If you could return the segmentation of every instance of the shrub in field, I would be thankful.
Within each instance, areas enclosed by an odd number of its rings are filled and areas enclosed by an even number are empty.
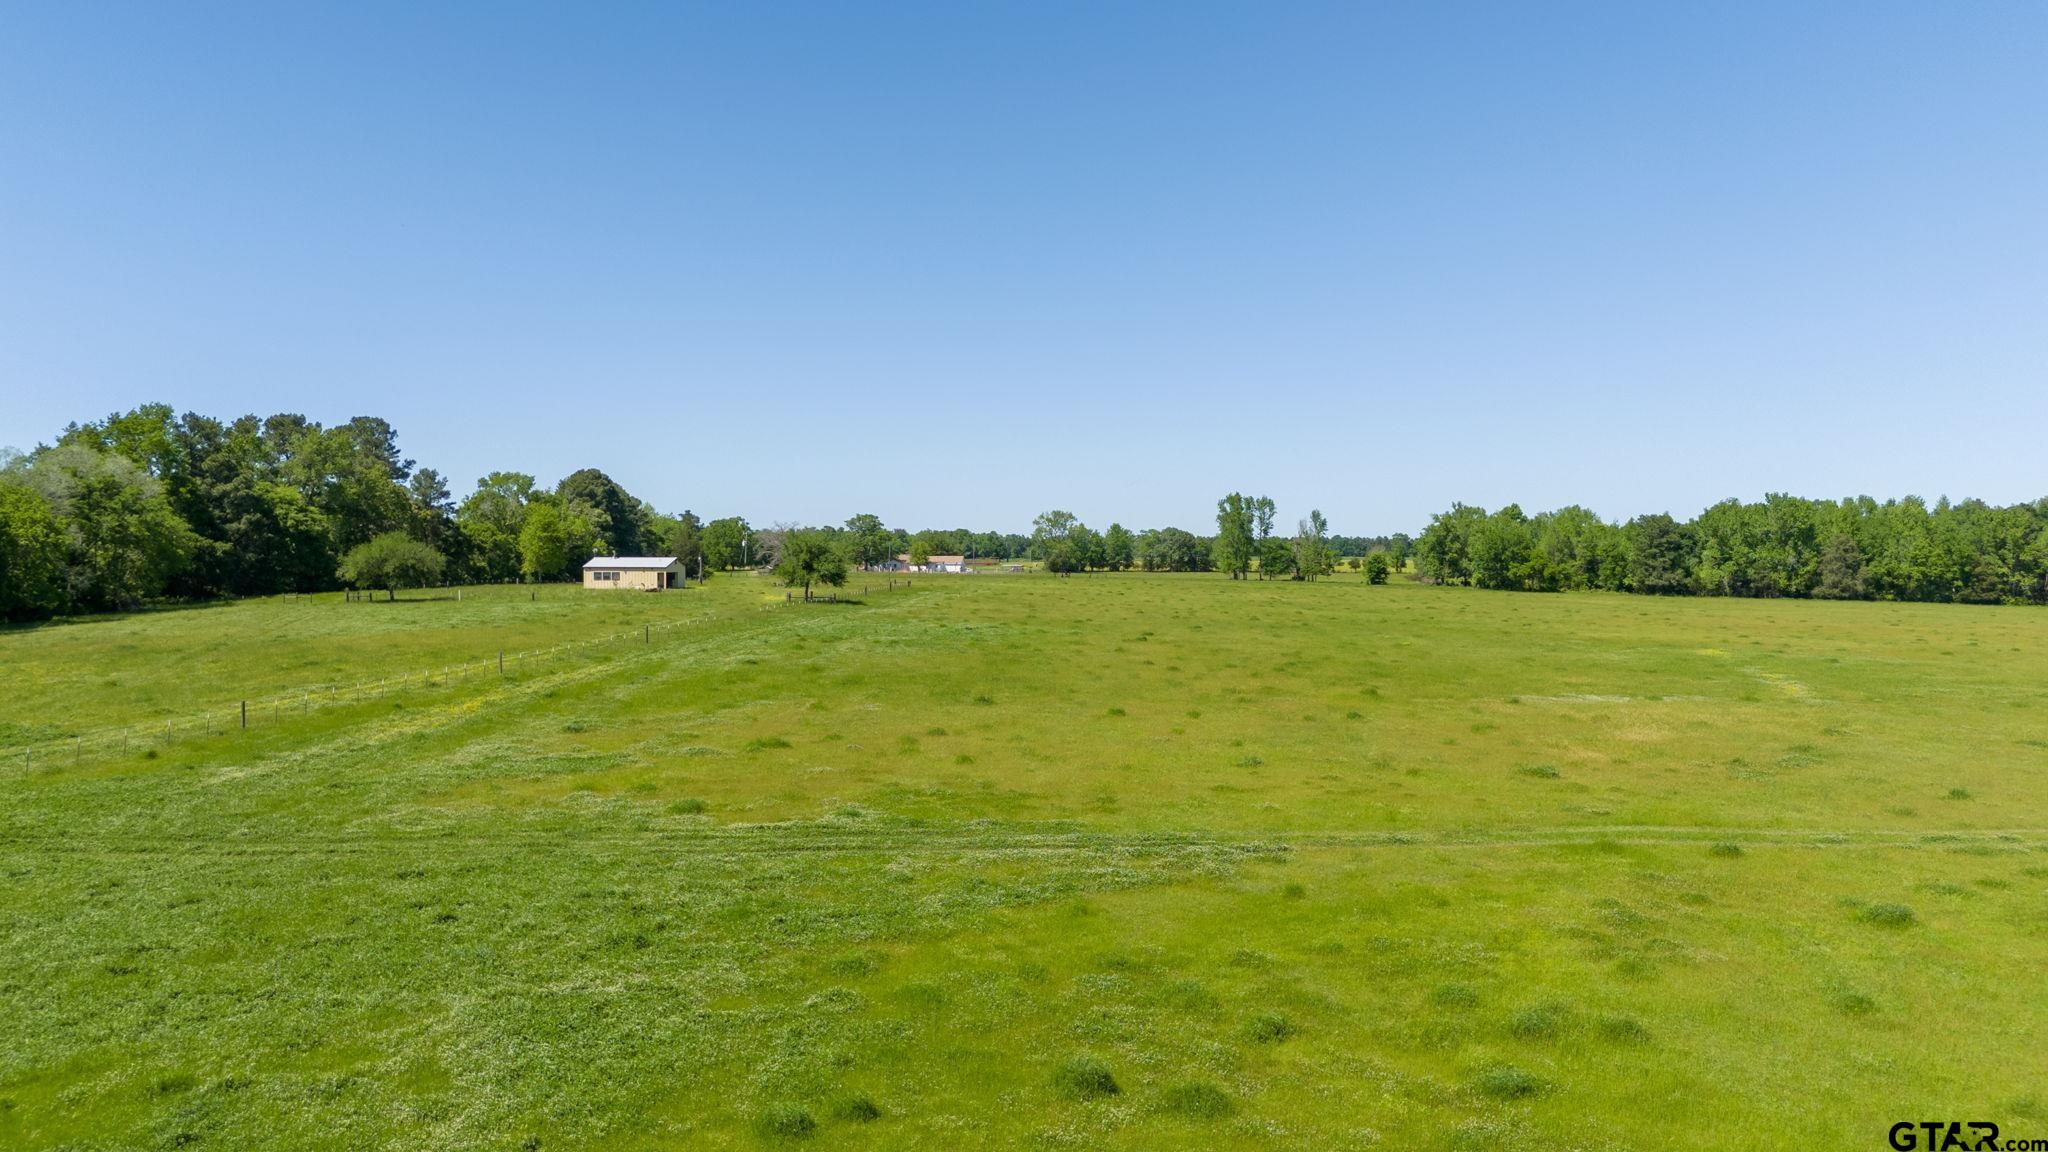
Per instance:
[[[1650,1040],[1648,1028],[1632,1016],[1603,1016],[1599,1022],[1599,1029],[1601,1036],[1616,1043],[1633,1044],[1645,1044]]]
[[[1561,1006],[1546,1005],[1522,1009],[1509,1019],[1509,1032],[1520,1039],[1552,1039],[1561,1032],[1566,1021],[1566,1012]]]
[[[1201,982],[1190,979],[1183,979],[1168,985],[1162,993],[1162,1000],[1170,1006],[1184,1010],[1204,1010],[1217,1006],[1217,998]]]
[[[1246,1025],[1246,1034],[1255,1043],[1270,1044],[1283,1042],[1296,1034],[1297,1028],[1286,1015],[1276,1012],[1264,1012],[1254,1016]]]
[[[868,1123],[878,1119],[883,1113],[870,1097],[864,1094],[857,1094],[843,1099],[836,1104],[833,1111],[834,1118],[844,1121],[856,1123]]]
[[[1499,1063],[1484,1068],[1474,1079],[1474,1085],[1480,1092],[1497,1099],[1520,1099],[1535,1095],[1543,1090],[1544,1083],[1532,1074],[1511,1064]]]
[[[1227,1116],[1234,1111],[1234,1103],[1223,1090],[1212,1084],[1200,1081],[1192,1081],[1173,1086],[1165,1092],[1164,1101],[1168,1111],[1192,1118],[1211,1119]]]
[[[1438,987],[1432,995],[1433,1002],[1442,1007],[1457,1008],[1471,1007],[1478,1002],[1477,993],[1469,987],[1461,984],[1451,984]]]
[[[762,1137],[772,1140],[803,1140],[814,1134],[817,1126],[815,1121],[808,1111],[798,1105],[784,1103],[772,1105],[763,1110],[756,1120],[755,1129]]]
[[[1079,1056],[1066,1061],[1054,1072],[1053,1085],[1065,1096],[1075,1099],[1088,1099],[1111,1096],[1120,1093],[1121,1089],[1109,1067],[1103,1061],[1091,1056]]]

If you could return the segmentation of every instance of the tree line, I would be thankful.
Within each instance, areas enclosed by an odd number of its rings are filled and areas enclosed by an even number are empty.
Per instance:
[[[1038,516],[1029,535],[962,528],[907,531],[864,512],[835,527],[757,529],[737,515],[705,521],[691,510],[665,515],[596,468],[580,469],[548,487],[522,471],[492,471],[458,500],[441,473],[403,456],[392,425],[369,415],[327,427],[296,413],[220,419],[152,404],[64,429],[54,442],[25,453],[0,451],[0,618],[15,620],[130,608],[161,599],[197,600],[327,590],[577,579],[583,562],[597,555],[675,555],[691,573],[773,567],[794,585],[842,583],[844,568],[941,555],[994,559],[1031,558],[1057,573],[1128,569],[1313,580],[1331,572],[1344,552],[1393,551],[1397,570],[1406,538],[1333,537],[1321,512],[1312,510],[1291,536],[1279,531],[1272,499],[1232,494],[1219,503],[1218,532],[1208,537],[1175,526],[1132,531],[1115,522],[1099,533],[1062,509]]]
[[[1133,531],[1114,521],[1099,532],[1065,509],[1039,514],[1028,535],[961,528],[906,531],[865,512],[833,527],[756,529],[739,515],[704,521],[692,511],[664,515],[596,468],[576,470],[550,487],[519,471],[490,472],[458,501],[441,474],[401,455],[393,427],[373,416],[327,427],[295,414],[220,420],[155,404],[66,428],[56,441],[25,454],[0,452],[0,617],[15,619],[126,608],[162,598],[203,599],[336,589],[576,579],[584,562],[595,555],[676,555],[691,573],[774,566],[804,585],[833,582],[833,570],[942,555],[1040,561],[1048,571],[1222,572],[1233,578],[1314,580],[1335,573],[1342,556],[1374,583],[1405,569],[1411,555],[1421,579],[1489,588],[2004,603],[2048,603],[2048,499],[1998,509],[1979,501],[1814,501],[1773,493],[1760,503],[1722,502],[1683,523],[1661,513],[1612,524],[1578,505],[1528,517],[1514,504],[1495,512],[1461,503],[1434,517],[1421,536],[1338,537],[1315,508],[1286,532],[1273,499],[1230,492],[1218,500],[1213,534],[1171,526]]]
[[[1414,545],[1418,571],[1425,580],[1490,588],[1538,591],[1592,589],[1657,594],[1991,603],[2048,603],[2048,499],[1998,508],[1978,500],[1926,502],[1914,496],[1880,503],[1867,496],[1829,502],[1770,493],[1762,502],[1722,501],[1685,522],[1657,513],[1614,524],[1577,505],[1529,516],[1514,504],[1496,511],[1460,504],[1436,515]]]
[[[581,469],[549,488],[525,472],[491,472],[458,502],[441,473],[402,456],[390,423],[364,416],[329,427],[293,414],[221,420],[156,404],[66,428],[54,443],[0,456],[0,617],[15,619],[126,608],[161,598],[197,599],[431,583],[477,583],[571,579],[591,555],[676,554],[692,566],[716,570],[756,563],[759,535],[741,516],[704,522],[692,512],[664,516],[597,469]]]
[[[0,618],[16,620],[130,608],[165,598],[194,600],[366,587],[577,579],[583,562],[595,555],[676,555],[692,573],[774,566],[790,531],[813,531],[829,550],[853,564],[875,565],[899,555],[1004,558],[1038,555],[1043,542],[1034,536],[961,528],[906,531],[863,513],[834,528],[758,530],[738,515],[705,521],[692,511],[664,515],[596,468],[579,469],[549,487],[522,471],[492,471],[458,500],[442,474],[403,456],[391,424],[369,415],[327,427],[296,413],[222,420],[151,403],[95,422],[68,425],[55,441],[25,453],[0,451]],[[1181,533],[1146,548],[1147,566],[1174,570],[1190,567],[1192,550]],[[1096,566],[1137,561],[1123,542],[1113,554],[1078,553],[1073,562]]]

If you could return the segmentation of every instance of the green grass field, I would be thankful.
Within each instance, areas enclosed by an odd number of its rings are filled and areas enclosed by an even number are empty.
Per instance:
[[[1876,1148],[1901,1118],[1994,1118],[2012,1135],[2048,1134],[2048,614],[2021,609],[1503,594],[1407,585],[1235,583],[1214,576],[936,576],[859,603],[788,608],[767,581],[741,576],[662,596],[547,588],[388,604],[308,597],[0,631],[0,740],[40,742],[27,764],[0,762],[0,1140],[8,1148],[927,1148]],[[265,699],[250,730],[156,729]],[[495,672],[493,653],[569,646]],[[133,725],[126,747],[63,740]]]

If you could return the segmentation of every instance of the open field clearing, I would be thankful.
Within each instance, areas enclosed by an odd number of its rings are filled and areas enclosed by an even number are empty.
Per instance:
[[[662,595],[502,588],[396,605],[311,596],[0,631],[0,733],[35,740],[230,705],[244,696],[415,673],[490,654],[648,631],[490,675],[440,678],[236,730],[0,769],[0,1146],[28,1148],[930,1148],[1578,1148],[1877,1147],[1897,1119],[1991,1117],[2017,1136],[2048,1131],[2048,615],[2023,609],[1510,593],[1129,574],[1064,580],[1037,575],[930,578],[850,604],[785,607],[767,581],[741,575]]]

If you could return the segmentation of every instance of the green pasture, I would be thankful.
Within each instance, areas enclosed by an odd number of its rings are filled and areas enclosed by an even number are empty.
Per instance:
[[[1062,579],[1038,574],[863,579],[852,603],[787,606],[767,580],[740,575],[665,594],[497,588],[388,604],[305,597],[0,630],[0,1148],[1582,1148],[1877,1147],[1900,1118],[1994,1118],[2012,1135],[2048,1134],[2048,616],[2016,608],[1489,593],[1342,577],[1310,584],[1127,574]],[[6,747],[374,679],[381,688],[264,714],[254,726],[8,761]],[[498,649],[558,653],[485,670]]]

